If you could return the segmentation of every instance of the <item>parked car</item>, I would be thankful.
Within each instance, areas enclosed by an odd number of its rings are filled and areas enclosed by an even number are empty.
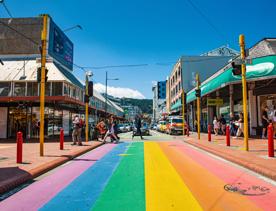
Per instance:
[[[125,126],[125,124],[118,124],[118,131],[119,133],[123,133],[127,132],[127,130]]]
[[[183,118],[178,116],[171,116],[170,118],[169,116],[166,126],[166,133],[171,135],[178,134],[183,134]],[[184,127],[186,127],[186,125],[184,122]]]
[[[131,131],[131,126],[129,124],[125,124],[125,127],[128,132]]]

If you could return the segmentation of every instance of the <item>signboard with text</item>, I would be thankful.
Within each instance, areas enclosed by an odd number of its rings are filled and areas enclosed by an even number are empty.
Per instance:
[[[223,99],[219,98],[214,98],[216,99],[207,99],[207,106],[212,106],[223,105]]]
[[[55,59],[60,63],[65,66],[71,70],[73,69],[73,44],[71,41],[61,29],[55,24],[51,18],[50,17],[49,37],[49,39],[48,54]]]

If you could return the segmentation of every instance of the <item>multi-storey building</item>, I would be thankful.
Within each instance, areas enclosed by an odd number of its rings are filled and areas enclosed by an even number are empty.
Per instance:
[[[155,83],[154,83],[152,88],[153,94],[153,120],[154,122],[158,120],[162,117],[162,114],[166,112],[166,96],[167,82],[165,81],[159,81]]]
[[[182,91],[188,92],[195,87],[195,77],[198,72],[201,80],[205,80],[206,79],[213,74],[220,68],[226,64],[230,59],[237,55],[236,51],[225,46],[206,53],[199,56],[183,56],[178,60],[174,66],[170,75],[168,78],[167,85],[168,90],[166,97],[167,108],[170,113],[174,113],[179,114],[181,111],[182,99],[181,101]]]

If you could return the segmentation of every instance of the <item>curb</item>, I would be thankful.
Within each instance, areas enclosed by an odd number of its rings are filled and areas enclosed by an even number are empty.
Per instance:
[[[276,181],[276,172],[274,173],[273,173],[268,169],[267,168],[260,165],[253,164],[247,161],[243,161],[239,158],[232,155],[225,154],[221,152],[219,152],[207,146],[205,146],[187,141],[183,141],[186,143],[203,150],[208,152],[217,156],[225,159],[229,161],[244,167],[250,170]]]
[[[79,150],[67,156],[62,157],[52,161],[46,163],[35,168],[30,170],[22,175],[19,175],[15,177],[11,178],[3,183],[4,184],[0,186],[0,194],[2,194],[26,182],[29,180],[33,179],[53,169],[71,160],[103,145],[105,144],[102,141],[101,143],[89,147],[82,150]]]

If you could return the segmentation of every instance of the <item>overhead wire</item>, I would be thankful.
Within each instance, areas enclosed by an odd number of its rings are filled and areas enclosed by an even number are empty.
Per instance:
[[[4,1],[2,2],[1,3],[6,11],[10,17],[10,18],[14,18],[13,17],[10,11]]]
[[[224,42],[226,41],[227,43],[227,39],[226,37],[212,22],[202,11],[192,0],[186,0],[190,5],[205,21],[217,34],[222,40]]]

